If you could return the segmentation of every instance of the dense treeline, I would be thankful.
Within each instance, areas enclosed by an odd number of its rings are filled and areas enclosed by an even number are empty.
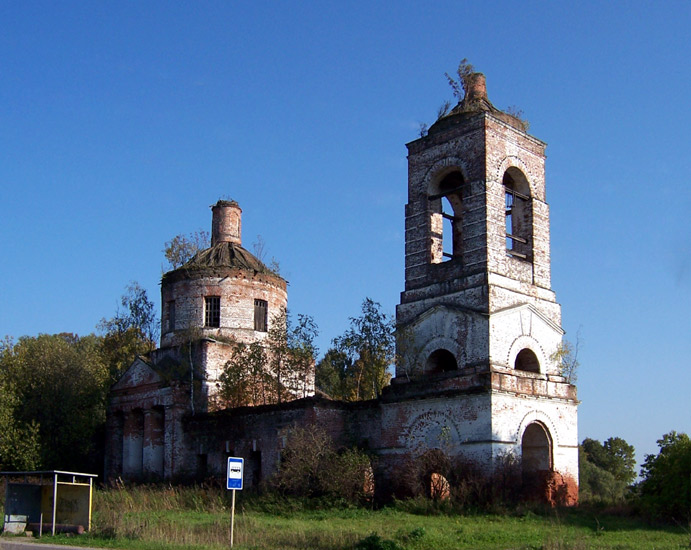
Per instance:
[[[130,283],[120,302],[121,307],[112,319],[103,319],[99,324],[100,334],[81,336],[69,333],[51,335],[25,336],[15,341],[7,337],[0,345],[0,468],[8,470],[57,469],[75,471],[98,472],[102,471],[106,401],[108,390],[137,355],[150,351],[155,345],[157,323],[153,304],[138,283]]]
[[[58,469],[74,471],[100,472],[103,464],[105,416],[109,388],[132,363],[135,357],[155,349],[158,336],[158,323],[153,304],[138,283],[131,283],[122,297],[117,312],[112,318],[102,319],[98,326],[98,333],[84,336],[68,333],[20,337],[17,341],[7,338],[0,343],[0,470]],[[227,363],[220,379],[219,390],[222,406],[234,406],[276,403],[306,395],[312,381],[317,351],[315,344],[318,328],[311,317],[299,314],[295,322],[285,310],[273,318],[264,344],[245,344],[234,342],[235,354]],[[342,353],[347,363],[342,370],[329,374],[339,387],[328,388],[334,397],[353,400],[376,397],[390,380],[388,369],[393,357],[393,322],[382,311],[378,303],[365,299],[361,317],[351,319],[351,327],[343,336],[334,340],[335,350]]]
[[[640,473],[640,480],[635,483],[635,448],[619,437],[610,438],[603,443],[587,437],[579,447],[580,498],[582,503],[611,504],[627,505],[631,511],[642,513],[649,518],[684,525],[691,524],[691,440],[687,434],[672,431],[657,441],[659,449],[658,454],[646,455]]]

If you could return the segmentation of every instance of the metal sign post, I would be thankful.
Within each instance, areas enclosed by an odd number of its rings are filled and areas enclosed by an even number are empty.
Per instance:
[[[227,472],[227,489],[232,491],[231,523],[230,530],[230,547],[233,547],[234,526],[235,504],[235,494],[236,490],[243,490],[243,484],[244,458],[228,457]]]

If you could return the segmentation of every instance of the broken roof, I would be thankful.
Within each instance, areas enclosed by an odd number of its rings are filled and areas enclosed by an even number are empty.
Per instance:
[[[434,133],[438,131],[463,122],[467,117],[482,112],[488,112],[497,118],[517,129],[523,131],[527,131],[527,127],[524,121],[513,115],[496,108],[489,100],[487,94],[485,76],[481,73],[473,73],[470,78],[469,84],[469,88],[460,102],[446,114],[440,117],[429,129],[429,133]]]
[[[270,269],[251,253],[238,244],[231,242],[221,242],[197,253],[182,266],[163,275],[162,282],[171,282],[183,279],[197,278],[201,276],[225,275],[228,269],[239,269],[256,273],[263,273],[282,279],[279,275]]]

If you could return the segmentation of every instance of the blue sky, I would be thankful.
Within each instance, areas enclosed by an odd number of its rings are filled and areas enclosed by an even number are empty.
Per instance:
[[[366,295],[378,301],[392,314],[403,286],[403,231],[407,176],[406,143],[417,137],[420,122],[433,123],[438,106],[453,95],[444,77],[464,56],[486,75],[489,97],[497,107],[518,106],[530,121],[532,134],[547,142],[547,195],[552,217],[553,287],[563,308],[563,325],[572,341],[580,330],[579,438],[621,436],[636,447],[639,460],[656,449],[655,440],[670,430],[691,432],[691,261],[690,112],[691,2],[681,2],[389,2],[41,2],[0,0],[0,335],[94,331],[99,319],[112,316],[128,281],[138,280],[158,303],[164,243],[176,234],[210,228],[210,205],[220,198],[234,198],[243,208],[243,242],[249,249],[260,233],[288,280],[290,310],[312,315],[320,327],[322,350],[345,329]]]

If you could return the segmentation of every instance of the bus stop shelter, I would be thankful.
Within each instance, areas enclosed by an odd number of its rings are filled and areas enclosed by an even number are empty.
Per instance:
[[[19,533],[30,530],[40,533],[50,530],[53,536],[57,532],[82,532],[90,529],[93,493],[93,481],[98,475],[85,473],[51,470],[48,471],[0,472],[6,481],[4,519],[4,532]]]

